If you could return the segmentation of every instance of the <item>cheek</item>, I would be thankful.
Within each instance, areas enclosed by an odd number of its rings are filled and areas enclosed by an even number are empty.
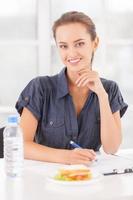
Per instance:
[[[64,52],[60,50],[59,49],[59,54],[60,58],[64,61],[66,57],[66,56],[65,52]]]
[[[91,58],[93,53],[93,49],[92,48],[88,48],[87,50],[86,48],[86,52],[85,50],[84,55],[86,55],[86,58],[90,59]]]

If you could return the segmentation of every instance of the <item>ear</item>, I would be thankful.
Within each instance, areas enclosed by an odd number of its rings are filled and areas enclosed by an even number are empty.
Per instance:
[[[99,44],[99,38],[97,36],[93,42],[94,52],[95,52]]]

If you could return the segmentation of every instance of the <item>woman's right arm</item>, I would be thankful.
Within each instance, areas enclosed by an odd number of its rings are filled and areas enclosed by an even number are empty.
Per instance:
[[[49,162],[53,162],[67,164],[87,164],[91,163],[91,161],[95,159],[95,153],[93,150],[85,149],[76,149],[72,150],[58,149],[53,148],[38,144],[34,142],[34,139],[36,132],[38,124],[38,122],[37,120],[31,112],[26,108],[24,108],[22,113],[20,121],[20,125],[23,131],[24,143],[24,155],[26,159],[37,160]]]

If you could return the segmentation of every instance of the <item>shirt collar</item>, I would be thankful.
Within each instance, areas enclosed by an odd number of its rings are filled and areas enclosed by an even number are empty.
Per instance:
[[[65,71],[66,73],[66,67],[61,70],[61,71],[58,75],[57,90],[57,98],[61,98],[68,94],[69,93],[67,80],[66,75]]]

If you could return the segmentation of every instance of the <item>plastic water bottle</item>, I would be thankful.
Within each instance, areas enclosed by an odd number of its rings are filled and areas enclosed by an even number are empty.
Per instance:
[[[18,117],[16,116],[9,116],[8,119],[8,124],[6,128],[4,130],[4,153],[5,171],[6,175],[12,177],[19,177],[22,175],[23,169],[24,158],[23,153],[23,136],[22,131],[18,124]]]

